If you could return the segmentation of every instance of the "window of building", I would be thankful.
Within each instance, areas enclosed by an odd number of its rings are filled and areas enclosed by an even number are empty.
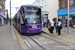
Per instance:
[[[39,0],[37,4],[38,4],[39,7]]]
[[[45,11],[47,11],[47,5],[45,5]]]
[[[38,3],[39,5],[39,0]]]
[[[44,2],[44,0],[42,0],[42,5]]]
[[[73,6],[73,1],[75,0],[70,0],[70,6]]]
[[[44,7],[41,8],[43,12],[44,8]]]
[[[62,3],[62,8],[65,8],[65,2]]]
[[[58,0],[60,1],[62,0]]]
[[[47,2],[47,0],[44,1]]]

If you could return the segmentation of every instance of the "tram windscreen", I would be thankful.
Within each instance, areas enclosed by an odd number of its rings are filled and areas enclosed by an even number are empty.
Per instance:
[[[28,7],[24,9],[25,13],[24,11],[25,20],[25,23],[28,24],[40,24],[41,22],[41,9],[33,7]]]

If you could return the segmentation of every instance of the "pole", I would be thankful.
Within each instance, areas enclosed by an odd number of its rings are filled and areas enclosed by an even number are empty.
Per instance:
[[[67,34],[69,34],[69,0],[68,1],[68,13],[67,24]]]
[[[11,24],[11,0],[10,1],[10,26]]]

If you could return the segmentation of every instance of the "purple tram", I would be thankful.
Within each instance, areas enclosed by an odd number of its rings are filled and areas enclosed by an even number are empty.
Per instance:
[[[38,6],[28,5],[22,5],[19,10],[14,17],[13,21],[13,25],[22,33],[40,33],[42,31],[41,20],[42,22],[41,17],[42,19],[41,14],[41,8],[37,7]]]

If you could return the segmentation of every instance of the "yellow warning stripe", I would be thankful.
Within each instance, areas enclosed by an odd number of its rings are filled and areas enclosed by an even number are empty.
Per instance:
[[[14,27],[13,25],[13,27],[15,32],[18,39],[21,44],[25,42],[23,40],[17,31]]]

